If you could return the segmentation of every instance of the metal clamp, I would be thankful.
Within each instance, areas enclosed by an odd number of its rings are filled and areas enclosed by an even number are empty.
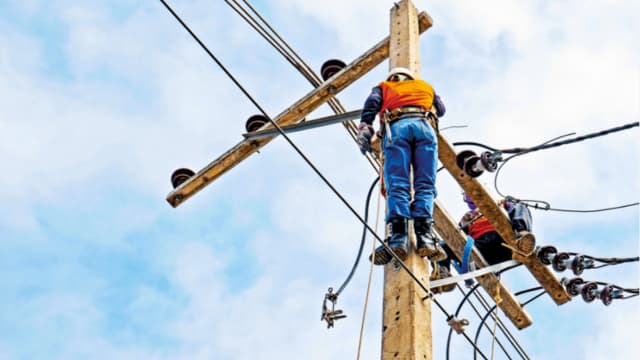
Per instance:
[[[462,319],[458,320],[457,318],[452,315],[448,318],[447,324],[458,334],[459,334],[463,333],[465,329],[464,327],[469,325],[469,321],[466,319]]]
[[[337,300],[338,295],[333,293],[333,289],[331,286],[326,294],[323,302],[322,311],[321,321],[327,321],[327,328],[330,328],[334,326],[334,321],[337,320],[342,319],[347,317],[347,315],[343,315],[343,310],[335,310],[335,307]],[[331,302],[331,308],[330,311],[327,302]]]

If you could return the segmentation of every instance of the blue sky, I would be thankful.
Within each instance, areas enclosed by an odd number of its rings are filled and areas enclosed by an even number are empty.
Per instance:
[[[157,1],[82,1],[5,0],[0,2],[0,157],[5,176],[0,177],[0,359],[300,359],[355,358],[368,270],[365,260],[338,304],[350,316],[328,331],[318,318],[325,289],[338,286],[349,270],[358,247],[362,227],[286,143],[279,138],[175,210],[165,202],[171,171],[184,166],[198,170],[242,139],[245,119],[258,112]],[[500,148],[534,145],[569,132],[584,134],[636,121],[640,116],[640,73],[635,15],[640,7],[633,1],[468,1],[414,1],[418,9],[430,12],[435,26],[421,37],[422,75],[439,91],[449,110],[441,125],[467,125],[445,134],[452,141],[476,141]],[[524,156],[507,164],[499,180],[500,190],[517,197],[543,199],[560,208],[597,208],[638,201],[640,185],[638,128],[587,142]],[[578,298],[559,308],[546,296],[529,305],[534,325],[515,334],[533,359],[568,357],[629,359],[640,350],[635,335],[640,329],[638,300],[585,304]],[[312,90],[309,84],[222,1],[192,0],[172,4],[269,114],[275,115]],[[390,1],[311,1],[271,0],[254,4],[315,70],[329,57],[351,61],[387,35]],[[587,215],[534,211],[534,228],[540,243],[598,256],[637,256],[639,252],[639,213],[637,208]],[[295,134],[292,138],[360,212],[374,174],[341,126]],[[375,269],[362,358],[379,357],[382,269]],[[585,272],[583,278],[632,287],[640,283],[638,263]],[[348,110],[360,108],[369,90],[385,73],[389,64],[383,63],[338,96]],[[464,210],[459,188],[447,173],[438,177],[439,200],[456,219]],[[447,329],[443,315],[433,308],[434,358],[443,358]],[[513,292],[533,286],[535,281],[523,268],[504,277]],[[468,346],[456,338],[453,359],[469,359]],[[449,312],[458,305],[459,293],[440,297]],[[480,180],[493,190],[493,176],[485,174]],[[312,114],[314,118],[331,113],[325,105]],[[478,320],[468,313],[471,334]]]

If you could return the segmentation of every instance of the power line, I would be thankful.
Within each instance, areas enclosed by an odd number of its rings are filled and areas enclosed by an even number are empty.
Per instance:
[[[335,194],[352,213],[367,229],[376,239],[391,255],[395,260],[407,273],[426,294],[424,300],[431,298],[432,302],[449,318],[449,315],[445,308],[432,296],[433,294],[417,277],[407,266],[377,234],[358,213],[331,183],[317,168],[280,127],[253,98],[226,68],[217,58],[191,30],[164,0],[160,1],[207,53],[218,65],[254,105],[277,130],[280,134],[293,148]],[[465,332],[461,332],[465,338],[481,355],[484,359],[488,359]]]
[[[463,306],[469,300],[469,296],[473,293],[480,287],[481,283],[476,283],[472,289],[466,294],[460,302],[454,313],[450,318],[453,319],[458,317]],[[447,360],[451,359],[450,358],[450,350],[453,328],[450,328],[448,333],[445,352]],[[498,275],[518,267],[523,264],[519,264],[500,271],[496,273]],[[529,359],[528,356],[514,338],[513,340],[522,351],[523,357],[525,359]],[[476,340],[474,344],[474,349],[478,349]],[[512,345],[516,346],[512,341]]]
[[[226,3],[247,23],[260,35],[297,70],[307,79],[315,89],[322,84],[322,80],[306,62],[301,57],[275,30],[269,23],[247,0],[242,0],[250,10],[245,9],[237,0],[225,0]],[[327,102],[330,108],[337,114],[342,114],[346,112],[345,108],[336,97],[332,97]],[[357,127],[353,121],[344,121],[343,125],[349,134],[353,141],[357,143]],[[365,157],[374,169],[378,171],[379,165],[374,157],[368,152]],[[257,19],[251,15],[250,11],[257,16]]]
[[[525,306],[546,293],[546,291],[541,286],[532,288],[517,292],[514,295],[516,296],[531,292],[538,290],[542,290],[542,291],[530,299],[521,304],[522,308]],[[498,307],[495,304],[486,314],[482,319],[478,326],[474,340],[475,344],[477,344],[482,327],[488,318],[494,311]],[[474,359],[477,359],[477,354],[474,350]]]
[[[335,294],[336,297],[340,295],[351,279],[359,263],[363,250],[366,238],[367,230],[364,226],[360,244],[356,258],[351,270],[347,277],[343,283]],[[368,192],[366,200],[364,220],[368,223],[368,217],[370,201],[371,196],[376,185],[380,178],[376,177],[372,183]]]
[[[521,202],[527,206],[535,209],[562,212],[579,213],[591,213],[615,210],[639,205],[640,202],[634,202],[616,206],[593,209],[577,209],[555,208],[551,207],[550,203],[542,200],[524,200],[516,198],[510,195],[504,195],[500,190],[498,186],[498,181],[499,175],[503,167],[513,158],[537,151],[565,145],[603,136],[633,128],[639,126],[640,122],[635,122],[620,126],[561,141],[557,140],[576,133],[566,134],[530,148],[517,148],[500,150],[496,150],[483,144],[478,143],[464,142],[455,144],[462,144],[480,146],[495,152],[508,153],[514,153],[508,157],[501,163],[496,172],[494,179],[494,187],[499,196],[510,199],[515,202]],[[537,204],[545,204],[541,207]],[[528,203],[534,203],[533,205]]]

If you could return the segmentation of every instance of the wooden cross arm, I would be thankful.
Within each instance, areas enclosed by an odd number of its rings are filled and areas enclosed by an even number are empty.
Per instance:
[[[499,234],[510,247],[517,248],[515,235],[510,222],[504,211],[497,205],[495,201],[484,187],[477,179],[469,177],[464,171],[457,166],[455,150],[451,144],[445,139],[441,133],[438,133],[438,155],[441,162],[454,178],[471,198],[483,214],[496,229]],[[565,303],[572,299],[550,268],[541,263],[534,253],[526,257],[520,256],[514,258],[524,264],[536,279],[558,305]]]
[[[389,57],[389,37],[387,37],[321,85],[306,95],[293,105],[272,119],[280,126],[290,125],[299,122],[308,114],[317,108],[362,76]],[[194,175],[167,195],[167,200],[172,206],[176,207],[252,154],[271,141],[275,136],[252,140],[243,140]],[[419,30],[421,34],[432,26],[432,18],[422,11],[418,16]],[[262,130],[272,128],[272,124],[268,123],[261,128]]]
[[[476,279],[484,289],[492,298],[499,293],[502,300],[498,305],[517,328],[522,329],[532,324],[532,318],[522,307],[515,296],[500,282],[496,275],[490,273],[477,277]],[[436,200],[434,208],[435,229],[460,260],[461,259],[467,239],[465,234],[460,230],[445,209]],[[485,261],[480,254],[474,251],[470,259],[480,268],[487,266]]]

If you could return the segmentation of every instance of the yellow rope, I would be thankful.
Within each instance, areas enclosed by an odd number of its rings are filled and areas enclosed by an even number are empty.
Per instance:
[[[494,299],[496,303],[494,319],[493,334],[492,344],[491,349],[491,357],[489,358],[493,359],[494,355],[495,346],[496,338],[496,330],[498,321],[499,307],[498,305],[502,302],[502,299],[500,295],[500,286],[496,286],[496,293],[494,297]],[[498,285],[500,285],[500,279],[498,276]]]
[[[374,266],[374,262],[371,260],[370,270],[369,274],[364,306],[359,337],[359,340],[357,354],[357,360],[360,360],[363,336],[365,323],[366,319],[366,315],[371,284]],[[381,197],[381,192],[379,191],[377,202],[376,219],[374,228],[376,232],[378,231],[380,210]],[[375,239],[372,239],[372,250],[371,254],[375,254],[376,244]],[[382,177],[380,177],[380,181],[382,182]],[[380,172],[382,174],[382,166]]]

